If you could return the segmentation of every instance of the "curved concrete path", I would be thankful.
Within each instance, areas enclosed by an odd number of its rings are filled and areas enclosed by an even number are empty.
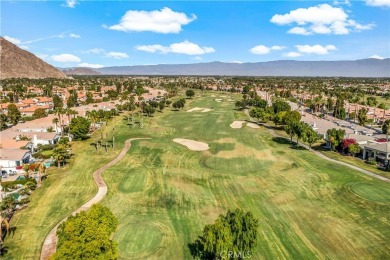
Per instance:
[[[146,140],[151,138],[133,138],[125,141],[124,147],[115,159],[93,172],[93,178],[95,182],[98,187],[98,191],[95,196],[88,201],[80,207],[71,213],[70,215],[74,215],[82,211],[88,210],[92,205],[101,201],[106,194],[108,190],[107,186],[102,177],[101,173],[120,161],[127,153],[131,146],[131,142],[135,140]],[[67,216],[62,220],[52,229],[43,242],[40,259],[45,260],[49,259],[51,255],[55,253],[58,240],[56,233],[59,225],[65,221],[69,217]]]
[[[312,152],[318,156],[324,159],[337,164],[345,166],[360,172],[364,174],[378,179],[386,182],[390,182],[390,179],[385,177],[366,170],[356,166],[340,161],[330,158],[323,154],[319,152],[309,148],[307,145],[300,143],[299,146],[301,146]],[[278,135],[272,128],[265,126],[266,127],[267,127],[269,131],[272,136],[290,140],[290,139],[283,136]],[[255,120],[251,117],[250,116],[248,110],[244,110],[245,114],[250,118],[250,120],[257,124]]]

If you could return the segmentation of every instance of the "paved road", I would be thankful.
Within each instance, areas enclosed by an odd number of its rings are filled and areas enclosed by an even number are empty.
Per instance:
[[[102,178],[101,173],[120,161],[124,157],[131,146],[131,142],[135,140],[140,140],[151,139],[149,138],[132,138],[134,139],[129,139],[125,141],[125,145],[124,147],[115,159],[93,172],[93,178],[98,187],[98,191],[95,196],[79,208],[72,212],[70,215],[74,215],[82,211],[88,210],[92,205],[101,201],[106,194],[108,189],[106,184]],[[59,225],[65,221],[69,217],[67,216],[56,225],[50,232],[45,239],[42,247],[40,259],[45,260],[49,259],[51,255],[55,253],[58,240],[56,233]]]
[[[299,145],[309,150],[318,156],[324,159],[337,164],[345,166],[358,171],[369,176],[373,177],[386,182],[390,182],[390,179],[387,178],[377,174],[371,172],[356,166],[330,158],[323,154],[317,151],[310,149],[307,145],[300,143]],[[268,127],[267,127],[272,136],[286,139],[290,139],[283,136],[278,135],[272,128]],[[245,114],[249,117],[251,121],[256,122],[253,118],[250,117],[248,110],[245,110]]]

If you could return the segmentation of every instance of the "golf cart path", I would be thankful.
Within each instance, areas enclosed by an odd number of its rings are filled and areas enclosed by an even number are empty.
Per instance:
[[[74,215],[82,211],[88,210],[93,204],[97,203],[103,199],[106,194],[108,190],[107,186],[102,177],[101,174],[103,172],[120,161],[127,153],[131,146],[131,142],[135,140],[146,140],[151,138],[133,138],[125,141],[125,144],[123,148],[116,158],[111,161],[93,172],[93,178],[95,182],[98,187],[98,191],[93,198],[92,198],[83,205],[71,213],[70,215]],[[61,220],[50,232],[46,237],[43,243],[41,253],[40,259],[45,260],[49,259],[51,255],[55,253],[58,240],[56,233],[59,226],[62,223],[67,219],[69,215]]]
[[[364,174],[378,179],[386,182],[390,182],[390,179],[380,175],[371,172],[356,166],[343,162],[330,158],[323,154],[310,148],[310,147],[304,144],[300,143],[299,145],[310,151],[316,155],[328,161],[342,165],[358,171]],[[289,140],[290,139],[280,135],[279,135],[272,129],[269,127],[267,127],[272,136]],[[256,122],[252,117],[250,117],[248,110],[245,110],[245,114],[249,117],[251,121]]]

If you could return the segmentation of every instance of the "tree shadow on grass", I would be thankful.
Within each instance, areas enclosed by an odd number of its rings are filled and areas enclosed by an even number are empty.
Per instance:
[[[306,148],[295,144],[296,145],[291,146],[290,148],[294,150],[308,150]]]
[[[296,143],[291,141],[291,140],[281,137],[273,137],[272,140],[273,141],[279,144],[288,145],[290,145],[290,149],[297,150],[307,150],[306,148],[296,144]]]
[[[294,145],[292,144],[294,143],[289,140],[285,138],[279,137],[273,137],[272,140],[273,141],[279,144],[282,144],[287,145],[285,144]]]

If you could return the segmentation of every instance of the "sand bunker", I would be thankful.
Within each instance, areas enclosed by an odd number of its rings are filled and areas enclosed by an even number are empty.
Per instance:
[[[197,111],[204,110],[204,108],[196,107],[191,109],[190,109],[185,112],[192,112]]]
[[[253,123],[247,123],[247,126],[251,128],[255,128],[256,129],[261,127],[257,124]]]
[[[211,111],[211,109],[205,108],[196,107],[191,109],[190,109],[185,112],[193,112],[198,111],[203,112],[207,112]]]
[[[204,151],[209,149],[209,148],[208,144],[201,142],[196,141],[188,139],[174,138],[173,141],[180,144],[185,146],[189,149],[195,151]]]
[[[221,102],[223,100],[221,99],[215,99],[216,102]]]
[[[235,121],[229,125],[231,126],[229,127],[236,129],[242,128],[243,124],[247,122],[245,121]]]

